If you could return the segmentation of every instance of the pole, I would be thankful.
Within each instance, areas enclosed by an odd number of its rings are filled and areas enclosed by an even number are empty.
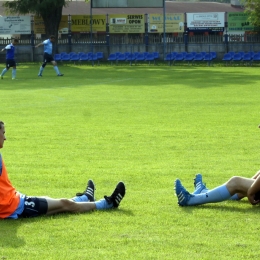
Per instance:
[[[68,18],[68,38],[69,52],[73,51],[72,50],[72,40],[71,25],[71,16],[69,13]]]
[[[34,47],[35,45],[34,30],[34,17],[32,14],[31,19],[31,42],[32,52],[31,61],[34,61],[35,51]]]
[[[94,0],[91,0],[90,3],[90,28],[91,28],[90,32],[91,30],[90,34],[91,46],[92,60],[92,66],[94,66],[93,59],[93,37],[92,33],[93,31],[93,27],[92,22],[93,24],[92,15],[92,1]]]
[[[145,40],[146,52],[150,51],[148,49],[149,45],[148,47],[149,43],[148,30],[148,14],[145,14]]]
[[[106,16],[106,43],[107,53],[110,54],[110,37],[109,26],[108,13]]]
[[[163,0],[163,56],[165,60],[166,54],[166,32],[165,34],[166,28],[166,3],[165,5],[166,1],[167,0]]]

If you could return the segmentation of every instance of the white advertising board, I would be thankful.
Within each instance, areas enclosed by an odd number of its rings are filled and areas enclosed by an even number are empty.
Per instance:
[[[225,13],[223,12],[211,12],[207,13],[187,13],[187,27],[190,28],[194,29],[195,28],[209,28],[220,27],[224,27],[225,23]]]
[[[31,32],[31,21],[30,16],[4,16],[0,17],[0,34],[4,35],[5,34],[9,34],[7,35],[14,34],[30,34]]]

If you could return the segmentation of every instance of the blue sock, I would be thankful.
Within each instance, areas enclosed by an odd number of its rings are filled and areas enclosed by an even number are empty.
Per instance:
[[[200,191],[198,190],[196,190],[191,194],[196,194],[194,195],[199,194],[205,193],[209,191],[210,190],[206,188]]]
[[[231,197],[231,195],[228,190],[225,184],[216,188],[205,193],[196,195],[192,195],[190,199],[187,204],[190,205],[198,205],[202,204],[219,202],[227,200]]]
[[[1,74],[1,76],[5,76],[3,75],[8,71],[5,67],[5,70],[4,68]]]
[[[55,66],[53,67],[57,74],[58,76],[60,74],[59,70],[57,66]]]
[[[16,78],[16,69],[13,69],[12,72],[12,78]]]
[[[234,194],[233,196],[228,199],[233,200],[240,200],[239,196],[237,195],[239,194]],[[209,191],[210,190],[206,188],[207,189],[200,190],[202,191],[198,194],[202,194],[205,193]],[[195,194],[197,193],[192,193]]]
[[[206,188],[204,189],[200,192],[200,194],[205,193],[209,191],[210,190]]]
[[[109,204],[108,203],[105,199],[101,199],[101,200],[95,202],[96,206],[96,209],[99,210],[109,209],[113,207],[113,203]]]
[[[81,195],[83,196],[77,196],[71,199],[74,201],[77,202],[88,202],[89,200],[87,196],[85,195]]]
[[[234,194],[231,198],[230,196],[230,200],[240,200],[240,197],[239,199],[238,194]]]
[[[42,75],[42,73],[44,69],[41,65],[39,72],[38,76],[39,75]]]

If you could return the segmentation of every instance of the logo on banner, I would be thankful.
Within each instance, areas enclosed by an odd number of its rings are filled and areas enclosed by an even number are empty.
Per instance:
[[[126,24],[126,18],[111,18],[110,21],[111,24]]]

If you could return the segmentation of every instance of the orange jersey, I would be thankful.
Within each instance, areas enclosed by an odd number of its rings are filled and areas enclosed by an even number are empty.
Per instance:
[[[12,185],[8,177],[7,171],[2,158],[0,154],[0,219],[2,218],[6,218],[12,214],[17,208],[19,204],[20,200],[20,196]]]

